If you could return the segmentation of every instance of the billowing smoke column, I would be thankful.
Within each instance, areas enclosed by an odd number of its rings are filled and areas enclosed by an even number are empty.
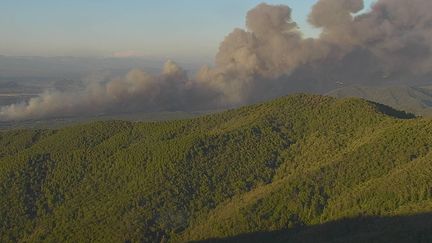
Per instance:
[[[185,71],[172,61],[169,61],[165,63],[162,73],[157,76],[151,75],[141,70],[137,69],[131,70],[124,78],[118,79],[114,79],[107,83],[103,84],[99,82],[90,83],[84,91],[71,93],[65,92],[46,92],[24,103],[20,103],[2,107],[0,111],[0,118],[3,120],[18,120],[32,118],[39,118],[57,116],[71,116],[79,114],[87,114],[105,112],[147,110],[176,108],[180,109],[184,104],[171,102],[181,96],[189,88],[188,79]]]
[[[194,78],[187,77],[186,72],[174,63],[170,61],[166,63],[162,73],[157,76],[150,75],[140,70],[132,70],[123,78],[113,80],[105,84],[98,83],[89,85],[84,92],[72,93],[48,92],[25,103],[2,107],[0,111],[0,120],[13,120],[103,112],[128,111],[188,110],[212,108],[223,106],[243,104],[296,91],[322,92],[334,88],[341,83],[351,84],[356,83],[378,84],[400,82],[418,82],[427,81],[432,75],[432,0],[379,0],[368,13],[356,14],[364,8],[362,0],[320,0],[314,5],[308,20],[313,26],[323,29],[319,38],[303,38],[298,27],[291,17],[291,9],[286,6],[261,4],[249,12],[246,19],[246,29],[236,29],[225,38],[215,59],[215,67],[203,67]]]

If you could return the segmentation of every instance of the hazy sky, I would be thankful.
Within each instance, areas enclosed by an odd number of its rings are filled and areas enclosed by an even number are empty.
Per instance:
[[[163,58],[211,58],[217,50],[220,41],[235,27],[244,27],[244,21],[246,12],[262,1],[258,0],[37,0],[0,0],[0,54],[7,55],[78,56],[109,56],[114,54],[119,56],[138,55]],[[307,26],[306,19],[310,8],[317,0],[266,0],[267,3],[289,5],[293,10],[294,19],[298,22],[305,34],[309,36],[317,35],[320,31]],[[367,5],[374,0],[367,0]]]

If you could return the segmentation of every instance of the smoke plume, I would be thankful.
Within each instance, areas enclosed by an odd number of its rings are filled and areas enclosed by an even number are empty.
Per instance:
[[[47,92],[24,103],[1,107],[0,112],[0,120],[15,120],[103,112],[130,111],[187,110],[213,108],[223,106],[238,105],[297,91],[325,92],[342,84],[370,84],[427,82],[432,75],[432,0],[378,0],[370,12],[358,14],[364,7],[363,0],[320,0],[313,7],[309,16],[309,23],[323,31],[318,38],[304,38],[301,31],[291,17],[291,10],[288,6],[261,4],[247,13],[245,29],[236,29],[226,37],[220,45],[213,67],[204,67],[192,78],[187,76],[186,72],[172,61],[166,63],[160,75],[151,75],[139,70],[132,70],[125,77],[112,80],[106,83],[91,83],[84,91],[76,93]]]

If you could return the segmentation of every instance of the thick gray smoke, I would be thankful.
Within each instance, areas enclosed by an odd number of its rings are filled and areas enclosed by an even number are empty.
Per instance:
[[[0,120],[9,120],[35,118],[59,115],[76,115],[84,113],[115,111],[119,109],[132,111],[141,110],[189,110],[230,105],[237,105],[298,91],[325,92],[342,84],[364,83],[373,84],[412,82],[427,82],[432,75],[432,0],[378,0],[370,12],[358,14],[364,7],[363,0],[320,0],[314,5],[308,20],[313,26],[323,29],[319,38],[304,38],[298,27],[291,17],[291,10],[288,6],[260,4],[246,15],[246,29],[236,29],[225,38],[215,59],[215,67],[203,67],[194,78],[189,78],[184,71],[173,62],[167,62],[162,73],[158,76],[153,76],[139,70],[133,70],[124,78],[113,80],[105,84],[90,84],[85,91],[78,93],[45,93],[25,103],[2,107],[0,111]]]
[[[82,92],[46,92],[35,98],[31,99],[27,102],[2,107],[0,111],[0,118],[3,120],[18,120],[32,118],[39,118],[57,116],[71,116],[81,114],[97,114],[101,112],[131,111],[144,110],[152,110],[174,108],[178,106],[179,109],[185,105],[180,103],[170,103],[175,99],[181,98],[189,88],[188,79],[185,71],[172,61],[168,61],[164,66],[162,73],[157,76],[151,75],[139,69],[130,70],[124,78],[114,79],[107,83],[97,82],[90,82]]]

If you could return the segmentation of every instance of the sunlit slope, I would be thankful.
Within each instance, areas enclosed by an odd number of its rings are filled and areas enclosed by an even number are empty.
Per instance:
[[[92,240],[101,242],[140,241],[148,242],[201,240],[236,236],[244,233],[267,232],[321,224],[347,217],[405,215],[415,213],[425,213],[431,210],[431,194],[432,179],[428,176],[431,170],[432,120],[416,119],[387,107],[358,99],[336,99],[322,96],[294,95],[262,104],[188,120],[149,123],[115,122],[100,122],[53,130],[20,130],[0,133],[0,241],[5,242],[25,241],[72,242]]]

